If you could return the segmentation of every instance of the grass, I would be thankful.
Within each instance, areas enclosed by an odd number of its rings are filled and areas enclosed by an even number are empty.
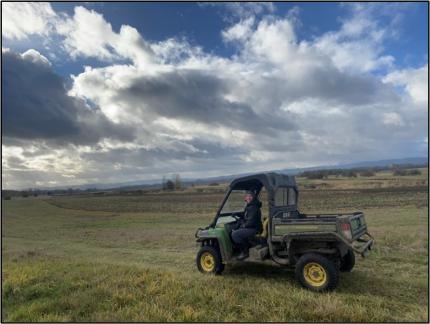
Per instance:
[[[188,190],[178,193],[145,194],[141,196],[95,196],[15,199],[3,202],[2,219],[3,236],[2,253],[2,321],[231,321],[394,322],[417,321],[426,322],[428,318],[428,206],[427,173],[414,179],[400,179],[405,185],[389,186],[385,183],[397,183],[388,175],[377,175],[368,181],[382,181],[384,185],[368,188],[365,179],[325,179],[327,189],[318,188],[322,181],[314,180],[315,189],[304,189],[304,179],[299,179],[301,188],[300,203],[305,213],[364,210],[368,226],[377,241],[376,249],[366,259],[358,258],[356,268],[350,273],[342,273],[338,290],[325,294],[317,294],[304,290],[294,281],[294,271],[269,264],[242,264],[228,267],[222,276],[203,276],[196,269],[194,260],[197,248],[194,238],[195,229],[210,222],[223,194],[208,188],[201,190]]]

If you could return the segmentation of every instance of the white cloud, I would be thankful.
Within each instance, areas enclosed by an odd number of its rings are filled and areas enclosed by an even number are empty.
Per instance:
[[[386,38],[392,36],[392,26],[381,26],[375,16],[375,8],[372,6],[363,6],[359,4],[347,5],[352,6],[351,15],[343,20],[340,30],[328,32],[317,38],[314,45],[320,52],[330,57],[334,65],[341,70],[347,72],[359,72],[357,73],[369,72],[383,68],[391,67],[394,62],[394,58],[390,55],[384,55],[384,42]]]
[[[102,15],[92,10],[89,10],[81,6],[77,6],[74,11],[74,16],[58,23],[56,27],[59,34],[64,36],[64,46],[66,50],[73,58],[84,57],[93,57],[107,61],[130,59],[137,65],[142,66],[148,66],[153,60],[153,53],[151,48],[134,27],[126,25],[122,25],[119,33],[114,32],[110,23],[107,22]]]
[[[406,91],[415,103],[419,104],[428,109],[428,64],[420,68],[416,69],[405,69],[392,72],[387,75],[382,81],[386,83],[390,83],[395,85],[404,87]]]
[[[191,46],[186,39],[169,38],[169,39],[155,43],[149,44],[152,50],[159,63],[166,64],[166,65],[173,64],[177,64],[185,59],[194,58],[199,58],[205,55],[204,54],[202,48],[197,46]]]
[[[25,60],[27,60],[37,64],[41,64],[50,66],[51,64],[49,60],[44,56],[37,51],[33,49],[30,49],[20,55]]]
[[[232,17],[241,19],[245,19],[252,16],[264,14],[270,14],[275,12],[276,8],[273,3],[269,2],[240,2],[218,3],[213,3],[208,4],[214,6],[219,6],[221,5],[227,10],[228,14],[225,18],[227,20],[231,20]]]
[[[273,63],[283,65],[293,59],[294,61],[293,55],[299,55],[296,45],[296,37],[291,22],[286,19],[281,19],[273,21],[264,19],[259,23],[257,28],[252,35],[249,40],[245,45],[245,49],[251,53],[259,57],[266,57]]]
[[[31,35],[48,35],[52,30],[52,24],[55,20],[57,16],[51,7],[50,3],[38,2],[4,2],[2,5],[2,36],[11,39],[24,39]]]
[[[242,20],[238,23],[235,24],[226,30],[222,31],[222,36],[224,40],[228,42],[237,41],[237,40],[242,41],[246,39],[250,36],[252,30],[251,29],[254,23],[255,19],[254,17],[248,17],[247,19],[243,20]]]
[[[115,40],[115,35],[110,24],[105,21],[102,15],[94,11],[90,11],[80,6],[74,8],[74,17],[67,19],[58,24],[57,30],[60,34],[65,36],[64,45],[66,49],[72,57],[84,56],[91,57],[97,57],[101,59],[109,60],[115,58],[115,55],[109,45]]]

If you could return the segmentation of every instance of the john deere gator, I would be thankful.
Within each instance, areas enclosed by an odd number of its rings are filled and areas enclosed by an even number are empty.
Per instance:
[[[205,228],[199,228],[195,234],[198,243],[200,247],[196,259],[197,267],[200,272],[208,274],[222,274],[225,265],[241,262],[270,262],[283,266],[295,268],[295,277],[301,285],[314,291],[325,291],[335,289],[338,285],[340,272],[348,272],[352,270],[355,264],[355,254],[366,256],[374,244],[374,240],[368,231],[363,213],[358,211],[350,213],[324,214],[304,214],[299,212],[298,205],[299,192],[294,176],[274,173],[263,173],[237,178],[231,182],[223,200],[211,224]],[[262,216],[263,230],[250,240],[251,248],[249,257],[244,261],[239,261],[235,258],[239,253],[231,238],[231,233],[244,211],[243,192],[250,190],[255,191],[260,200],[267,204],[263,209]]]

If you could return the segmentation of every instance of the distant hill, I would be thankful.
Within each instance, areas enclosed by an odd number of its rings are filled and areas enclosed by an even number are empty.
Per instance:
[[[428,163],[428,157],[418,157],[414,158],[395,159],[387,160],[371,161],[359,162],[350,164],[346,164],[341,167],[344,168],[350,168],[371,167],[379,167],[388,166],[394,164],[402,165],[406,164],[410,164],[423,165]]]
[[[324,166],[320,166],[304,168],[287,169],[277,170],[279,172],[289,174],[297,174],[306,171],[320,170],[329,169],[350,169],[357,168],[380,167],[384,167],[396,164],[397,165],[404,165],[408,164],[417,165],[423,165],[428,164],[428,157],[415,157],[411,158],[395,159],[390,159],[374,161],[365,161],[347,164],[332,165]]]
[[[385,167],[395,164],[402,165],[407,164],[420,165],[424,165],[428,164],[428,157],[411,157],[413,158],[391,159],[372,161],[365,161],[347,164],[330,165],[302,168],[298,168],[274,170],[266,170],[260,172],[276,172],[294,175],[305,171],[309,171],[329,169],[347,169],[373,167]],[[136,189],[146,187],[160,187],[163,180],[159,179],[157,180],[140,180],[116,183],[97,183],[80,185],[66,186],[50,187],[36,188],[43,190],[51,190],[78,189],[82,190],[93,189],[103,190],[114,189]],[[227,182],[238,176],[243,176],[255,173],[257,172],[250,172],[248,173],[234,174],[222,176],[202,178],[182,178],[181,180],[184,185],[195,184],[208,184],[216,182]]]
[[[412,158],[394,159],[390,159],[374,161],[365,161],[347,164],[330,165],[301,168],[284,169],[261,171],[264,172],[276,172],[285,174],[296,175],[305,171],[311,171],[329,169],[352,169],[357,168],[380,167],[385,167],[393,165],[404,165],[408,164],[417,165],[424,165],[428,164],[428,157],[414,157]],[[236,177],[241,176],[245,176],[257,172],[251,172],[247,173],[243,173],[225,176],[215,177],[200,179],[195,179],[193,183],[198,183],[223,182],[231,180]]]

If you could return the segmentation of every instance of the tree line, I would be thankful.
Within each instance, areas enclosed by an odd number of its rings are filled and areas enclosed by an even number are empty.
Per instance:
[[[392,172],[394,176],[420,175],[421,171],[416,168],[421,167],[428,166],[428,164],[424,165],[404,164],[401,165],[397,164],[392,164],[392,165],[381,167],[366,167],[347,169],[326,169],[307,171],[302,172],[297,175],[309,179],[323,179],[332,176],[349,177],[351,178],[359,176],[366,177],[370,177],[375,176],[376,172],[380,171],[384,171],[388,170]]]
[[[165,191],[169,191],[178,190],[182,189],[183,186],[182,185],[181,179],[179,174],[175,174],[171,179],[166,179],[166,176],[163,176],[162,181],[162,190]]]

